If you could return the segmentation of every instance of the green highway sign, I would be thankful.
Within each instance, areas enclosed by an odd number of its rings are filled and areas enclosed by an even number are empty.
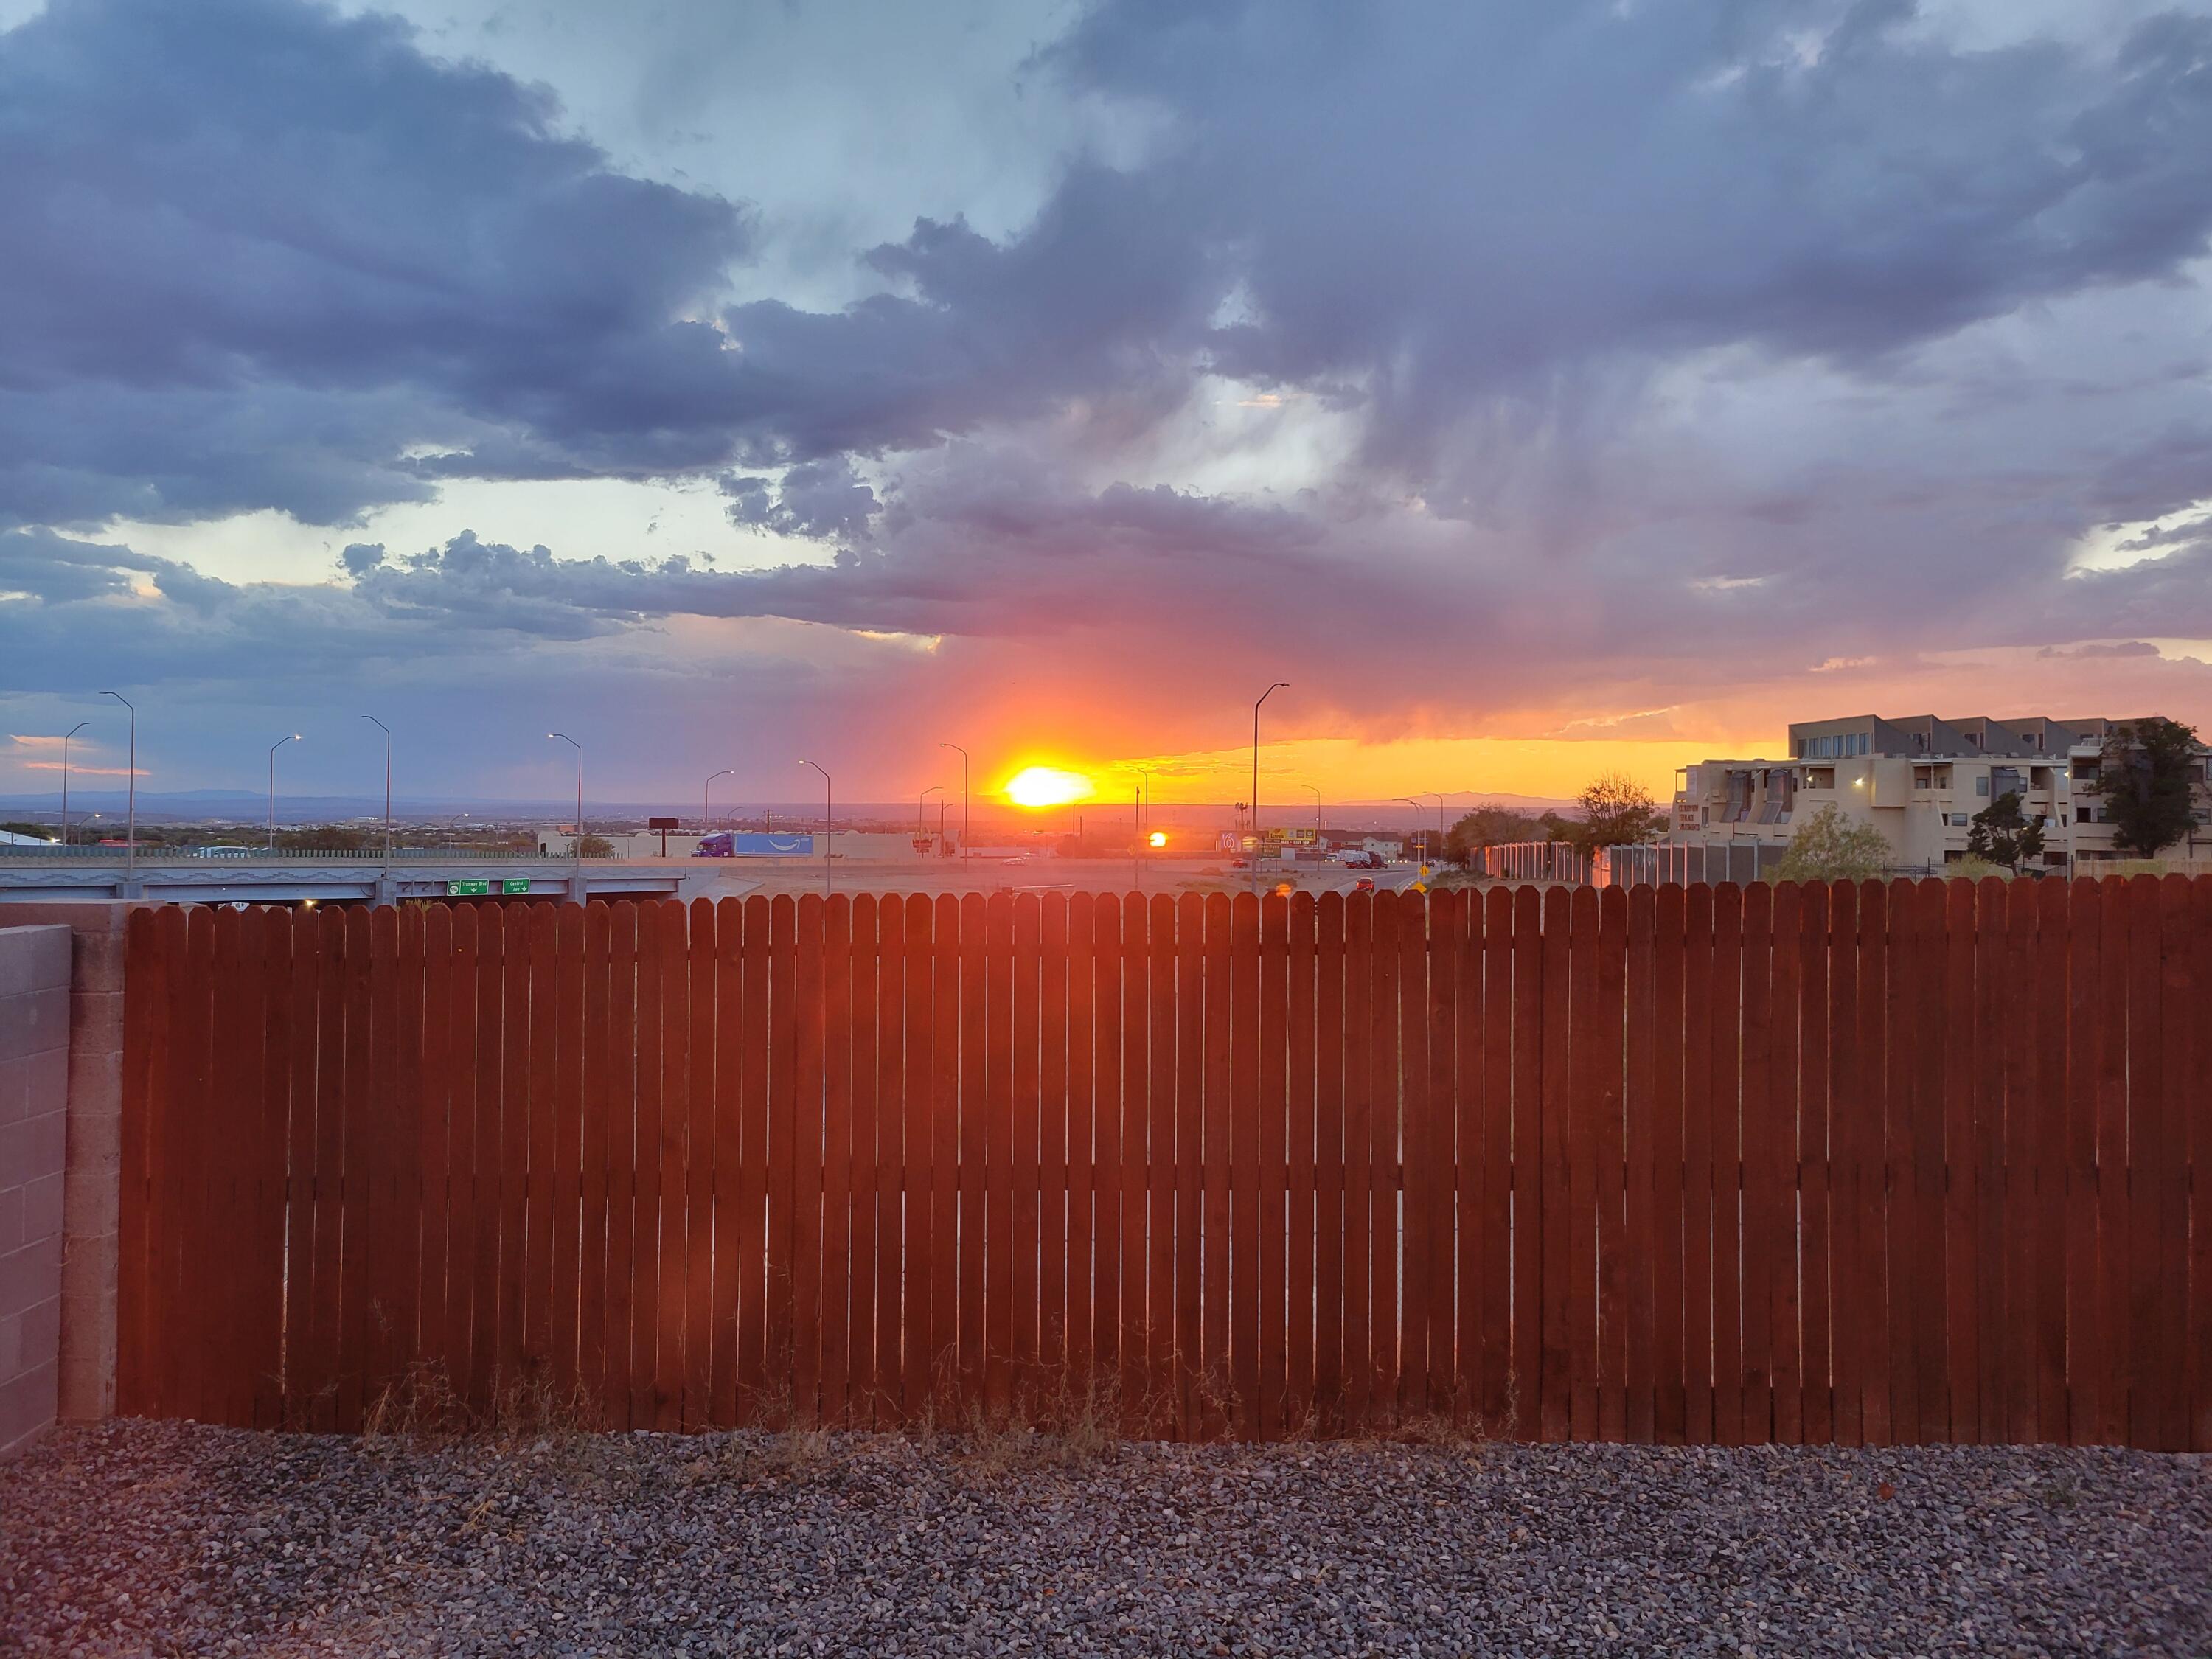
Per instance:
[[[452,879],[446,884],[448,896],[488,896],[490,891],[490,883],[484,879]]]
[[[531,880],[526,878],[502,878],[500,884],[501,891],[506,895],[526,894],[531,890]]]

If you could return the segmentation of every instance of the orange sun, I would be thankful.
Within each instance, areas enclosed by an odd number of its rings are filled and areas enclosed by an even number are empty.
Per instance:
[[[1096,793],[1092,780],[1080,773],[1053,767],[1034,765],[1023,769],[1006,783],[1003,793],[1014,804],[1028,808],[1045,808],[1065,805],[1091,799]]]

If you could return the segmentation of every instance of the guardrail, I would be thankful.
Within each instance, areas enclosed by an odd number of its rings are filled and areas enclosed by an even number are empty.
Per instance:
[[[137,851],[137,866],[292,865],[338,861],[370,864],[392,863],[514,861],[566,864],[574,861],[574,854],[504,849],[406,848],[393,849],[388,855],[380,849],[228,849],[216,853],[141,846]],[[0,860],[16,863],[67,864],[128,860],[131,849],[121,847],[0,846]],[[583,861],[613,861],[614,855],[586,854]]]

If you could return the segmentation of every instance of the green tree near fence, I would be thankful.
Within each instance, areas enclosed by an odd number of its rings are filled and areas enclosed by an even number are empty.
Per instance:
[[[2096,788],[2104,799],[2114,827],[2114,848],[2149,859],[2188,835],[2193,822],[2192,787],[2202,766],[2195,728],[2160,716],[2119,725],[2106,737],[2100,757]]]
[[[1443,855],[1449,862],[1463,866],[1468,864],[1475,853],[1484,847],[1543,839],[1546,834],[1539,820],[1525,813],[1495,806],[1482,806],[1469,811],[1451,825],[1447,833]]]
[[[2031,818],[2023,811],[2019,793],[2008,791],[1972,817],[1966,848],[1970,857],[1983,860],[2017,874],[2021,863],[2039,858],[2044,848],[2044,833],[2040,819]]]
[[[1664,820],[1647,787],[1626,773],[1601,774],[1583,789],[1577,799],[1584,817],[1579,823],[1569,823],[1547,817],[1565,833],[1556,837],[1571,842],[1585,854],[1611,846],[1640,843],[1654,840],[1664,828]]]
[[[1893,857],[1887,839],[1872,824],[1855,824],[1832,804],[1826,804],[1796,830],[1784,858],[1773,872],[1777,880],[1824,881],[1868,879],[1883,875]]]

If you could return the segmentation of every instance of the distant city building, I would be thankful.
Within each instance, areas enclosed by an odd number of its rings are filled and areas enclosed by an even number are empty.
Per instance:
[[[1668,840],[1675,843],[1787,845],[1796,827],[1824,805],[1833,805],[1846,818],[1878,828],[1893,848],[1895,868],[1930,868],[1964,858],[1972,817],[2008,792],[2018,794],[2024,815],[2044,823],[2044,861],[2051,869],[2116,859],[2111,811],[2095,788],[2102,747],[2113,728],[2130,722],[2110,719],[1882,717],[1866,715],[1790,725],[1788,760],[1707,760],[1678,771]],[[2194,776],[2195,828],[2170,854],[2188,857],[2212,846],[2212,790],[2207,789],[2205,750],[2200,750]]]

